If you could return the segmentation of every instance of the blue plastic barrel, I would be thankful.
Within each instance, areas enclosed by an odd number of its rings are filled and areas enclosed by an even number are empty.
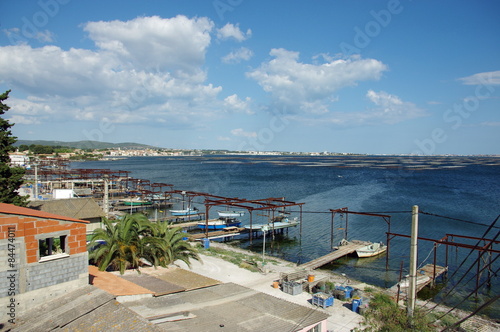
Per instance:
[[[361,304],[361,300],[359,299],[353,299],[352,302],[352,311],[357,313],[359,311],[359,307]]]
[[[210,246],[210,240],[206,238],[202,239],[202,241],[204,249],[208,249]]]
[[[350,286],[345,286],[345,296],[347,299],[351,298],[351,294],[353,290],[354,289]]]

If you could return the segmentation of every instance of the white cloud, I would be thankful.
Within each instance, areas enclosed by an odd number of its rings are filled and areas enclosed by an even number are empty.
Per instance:
[[[333,95],[336,91],[349,86],[355,86],[359,81],[378,80],[387,68],[382,62],[372,59],[362,59],[358,57],[354,57],[347,59],[329,59],[325,58],[326,62],[319,64],[311,64],[299,62],[299,53],[281,49],[272,49],[270,55],[275,58],[262,64],[258,68],[247,73],[247,76],[257,81],[265,91],[270,93],[274,103],[279,105],[295,112],[316,113],[323,113],[329,109],[329,104],[336,99]]]
[[[38,121],[43,121],[42,113],[47,115],[49,109],[55,121],[98,121],[104,118],[114,123],[144,123],[177,127],[199,126],[204,120],[217,116],[224,102],[216,98],[223,88],[206,83],[207,75],[203,67],[205,63],[205,54],[211,41],[210,33],[214,23],[206,18],[187,18],[181,15],[167,20],[156,16],[137,18],[129,21],[91,22],[85,24],[84,29],[97,46],[96,50],[72,48],[66,51],[56,46],[33,47],[26,44],[0,47],[0,77],[3,82],[13,87],[13,91],[23,91],[28,97],[24,100],[17,101],[17,116],[38,116]],[[243,107],[245,101],[234,99],[234,107]],[[19,118],[23,124],[30,121]]]
[[[34,117],[28,116],[18,115],[14,115],[10,118],[9,119],[10,123],[15,124],[32,125],[37,124],[41,124],[41,123],[40,119]]]
[[[241,113],[253,114],[253,112],[250,107],[251,99],[252,98],[246,97],[245,100],[241,100],[236,94],[232,94],[234,95],[229,96],[224,99],[224,104],[226,108],[230,111],[233,111]]]
[[[226,40],[232,38],[238,41],[239,42],[241,42],[251,37],[252,32],[249,28],[245,33],[241,31],[238,24],[234,25],[230,23],[227,23],[223,28],[219,29],[217,29],[217,38],[220,40]]]
[[[311,126],[322,125],[350,126],[388,124],[394,124],[420,117],[427,116],[425,110],[421,109],[411,102],[407,102],[396,96],[383,91],[377,92],[370,90],[365,94],[369,101],[376,106],[369,108],[365,111],[343,112],[340,111],[325,113],[315,117],[310,116],[306,117],[301,115],[294,115],[287,118],[291,121],[301,122],[302,124]]]
[[[197,18],[191,19],[181,15],[166,20],[157,16],[136,18],[130,21],[90,22],[85,25],[84,30],[88,32],[90,37],[101,50],[107,51],[124,60],[133,64],[135,68],[152,69],[158,68],[162,70],[191,72],[196,71],[204,62],[206,52],[211,40],[210,33],[213,28],[213,22],[206,18]]]
[[[235,136],[242,137],[253,138],[257,137],[257,133],[255,132],[250,132],[244,131],[242,128],[239,128],[231,130],[231,134]]]
[[[231,52],[222,58],[222,62],[227,63],[233,64],[236,63],[240,63],[242,60],[247,61],[253,56],[253,53],[250,49],[243,47]]]
[[[425,115],[425,111],[419,108],[414,104],[410,102],[404,102],[399,97],[387,93],[383,91],[377,92],[369,90],[366,95],[370,101],[374,103],[377,107],[373,108],[366,117],[368,119],[378,119],[383,122],[392,124],[411,119],[424,116]]]
[[[6,36],[11,42],[13,44],[27,43],[27,38],[32,38],[42,43],[46,43],[53,42],[55,38],[54,34],[48,30],[39,31],[38,29],[34,30],[32,34],[27,35],[26,32],[23,34],[21,34],[21,30],[18,28],[12,28],[8,29],[4,29],[2,30]]]
[[[458,80],[462,81],[464,85],[499,85],[500,83],[500,71],[493,71],[491,72],[484,72],[475,74],[467,77],[459,78]]]

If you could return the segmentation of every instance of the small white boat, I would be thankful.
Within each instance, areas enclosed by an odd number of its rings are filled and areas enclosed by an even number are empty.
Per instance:
[[[199,210],[195,208],[186,208],[188,209],[178,210],[169,210],[173,217],[174,216],[183,216],[194,215],[199,213]]]
[[[227,210],[225,211],[217,211],[219,217],[230,218],[240,217],[244,215],[246,213],[243,211],[231,211]]]
[[[431,278],[430,277],[425,275],[421,275],[416,277],[416,285],[417,287],[423,284],[428,282]],[[409,278],[405,278],[398,283],[399,284],[401,288],[405,288],[409,287]],[[396,285],[397,287],[397,284]]]
[[[373,243],[356,250],[357,255],[361,258],[372,257],[380,254],[386,251],[387,250],[387,246],[382,243]]]
[[[271,223],[263,224],[253,224],[251,228],[250,225],[243,226],[248,230],[257,231],[262,231],[263,227],[268,230],[276,230],[284,228],[294,227],[299,225],[300,223],[297,218],[290,220],[286,217],[279,220],[281,220],[282,221],[269,222]]]
[[[220,219],[212,220],[207,221],[209,222],[204,221],[198,222],[198,228],[205,230],[208,228],[210,230],[220,230],[229,227],[238,227],[241,225],[241,221],[238,220],[233,218],[218,218]]]

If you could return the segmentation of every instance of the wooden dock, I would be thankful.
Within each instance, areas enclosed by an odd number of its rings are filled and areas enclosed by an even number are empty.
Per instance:
[[[423,267],[417,270],[417,284],[416,289],[417,293],[421,290],[426,286],[434,282],[436,278],[437,278],[447,271],[449,268],[445,267],[432,264],[428,264]],[[401,295],[405,297],[407,293],[409,287],[409,283],[407,279],[404,280],[388,289],[393,294],[398,294],[398,285],[399,283],[399,287],[400,299],[402,299]]]
[[[245,230],[245,228],[231,227],[229,228],[224,230],[212,231],[208,232],[208,239],[224,238],[238,235],[242,234],[240,233]],[[203,233],[191,234],[189,235],[189,239],[192,241],[201,240],[199,239],[207,238],[206,234],[204,231]]]
[[[189,222],[179,223],[174,223],[167,226],[170,228],[180,227],[184,229],[195,227],[198,225],[199,221],[193,221]]]
[[[363,247],[369,244],[368,242],[354,240],[345,245],[341,246],[336,250],[330,253],[308,262],[300,265],[297,267],[308,270],[312,270],[350,254],[354,253],[358,249]]]

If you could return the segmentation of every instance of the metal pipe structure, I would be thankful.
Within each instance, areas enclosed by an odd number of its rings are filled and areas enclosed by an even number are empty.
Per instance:
[[[408,300],[408,304],[407,308],[408,316],[413,317],[414,310],[415,306],[416,296],[417,260],[418,229],[418,206],[414,205],[412,209],[412,221],[411,232],[410,255],[410,270],[409,279]]]

